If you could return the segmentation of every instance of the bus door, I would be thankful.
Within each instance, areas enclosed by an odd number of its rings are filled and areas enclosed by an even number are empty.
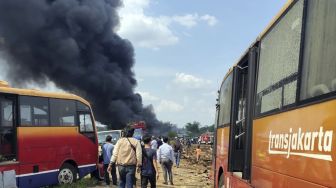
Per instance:
[[[233,173],[237,176],[244,179],[249,179],[250,177],[251,162],[252,120],[253,116],[254,96],[255,71],[256,63],[257,51],[257,47],[252,47],[250,51],[234,69],[234,74],[233,101],[232,107],[230,137],[229,159],[228,170]]]
[[[92,115],[91,112],[87,111],[82,111],[84,112],[78,112],[79,131],[81,135],[80,136],[80,141],[81,163],[86,165],[79,167],[79,176],[82,177],[82,175],[89,173],[95,170],[96,169],[96,165],[98,161],[98,146],[94,124],[94,120]]]
[[[17,152],[17,143],[16,139],[17,139],[16,133],[15,112],[15,105],[16,97],[11,95],[1,95],[0,98],[0,172],[1,172],[9,170],[14,170],[18,171]]]
[[[80,133],[86,137],[87,139],[88,140],[94,143],[96,143],[95,134],[95,130],[93,125],[93,119],[90,113],[86,112],[80,112],[78,115],[79,123]]]
[[[230,138],[229,165],[229,171],[234,172],[240,177],[242,177],[242,174],[244,163],[245,135],[246,121],[246,106],[247,82],[248,70],[247,61],[234,68],[234,80],[232,110],[231,120]]]

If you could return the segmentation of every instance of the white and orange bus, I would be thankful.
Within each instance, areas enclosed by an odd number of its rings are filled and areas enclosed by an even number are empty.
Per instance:
[[[308,188],[336,187],[336,139],[333,132],[336,128],[336,0],[290,0],[268,27],[248,49],[226,75],[219,90],[218,102],[216,106],[216,124],[214,162],[214,173],[215,187],[271,187]]]
[[[14,182],[15,186],[26,188],[40,187],[49,185],[70,183],[94,171],[98,160],[98,145],[94,118],[89,103],[80,97],[71,94],[61,93],[51,93],[34,90],[12,88],[6,83],[2,81],[0,83],[0,180],[0,187],[4,187],[8,186]]]

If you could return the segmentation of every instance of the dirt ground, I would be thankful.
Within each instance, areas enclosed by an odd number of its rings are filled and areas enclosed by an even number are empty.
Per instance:
[[[208,188],[213,187],[213,180],[209,179],[209,174],[211,170],[211,150],[209,145],[201,145],[202,152],[201,159],[199,162],[196,161],[195,152],[196,145],[193,145],[187,152],[186,148],[183,153],[181,158],[180,167],[178,168],[174,165],[173,169],[173,173],[174,185],[166,185],[162,184],[164,180],[163,177],[162,171],[159,164],[159,178],[157,181],[157,187],[168,188],[178,187],[181,188]],[[140,187],[140,177],[137,173],[137,187]],[[107,186],[98,185],[94,188],[102,188]],[[115,185],[110,187],[116,187]]]

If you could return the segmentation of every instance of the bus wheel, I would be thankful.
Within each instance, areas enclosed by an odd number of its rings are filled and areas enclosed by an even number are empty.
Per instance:
[[[224,179],[224,173],[222,173],[218,181],[218,188],[225,188]]]
[[[61,168],[58,175],[58,183],[61,184],[70,184],[76,181],[77,177],[77,171],[74,166],[70,165],[72,164],[65,163]]]

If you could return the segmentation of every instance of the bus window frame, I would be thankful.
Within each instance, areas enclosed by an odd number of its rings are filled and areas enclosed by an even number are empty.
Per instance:
[[[76,104],[76,111],[89,112],[91,112],[91,107],[84,103],[80,101],[75,100]],[[86,108],[81,108],[81,106],[83,106]]]
[[[301,53],[302,59],[299,65],[299,70],[300,72],[298,80],[299,88],[298,86],[297,96],[298,106],[299,108],[308,106],[325,102],[331,100],[336,99],[336,91],[334,91],[324,94],[313,97],[306,98],[306,99],[300,99],[301,93],[302,73],[304,64],[303,60],[304,54],[304,47],[305,42],[304,40],[306,36],[306,24],[309,20],[307,18],[308,13],[309,1],[307,0],[303,0],[305,1],[304,8],[304,20],[303,31],[304,31],[303,35],[303,39]]]
[[[14,94],[4,93],[0,92],[0,96],[4,98],[12,101],[12,111],[13,115],[12,119],[13,123],[12,127],[13,131],[14,139],[13,145],[14,144],[14,153],[16,161],[11,160],[5,162],[6,164],[11,163],[9,164],[18,163],[19,159],[18,152],[19,154],[18,148],[19,150],[18,144],[17,129],[19,126],[19,121],[20,121],[18,117],[19,109],[18,107],[19,101],[18,95]],[[0,162],[0,163],[4,163],[2,162]]]
[[[297,82],[295,101],[291,104],[283,106],[280,108],[272,109],[272,110],[261,113],[258,114],[256,108],[254,111],[254,119],[260,119],[269,116],[292,110],[313,104],[311,103],[307,104],[302,100],[300,100],[300,94],[302,74],[304,45],[306,30],[308,0],[294,0],[284,12],[264,34],[259,40],[260,44],[264,38],[271,32],[273,28],[277,26],[280,21],[285,17],[290,10],[292,10],[293,6],[300,1],[303,1],[302,20],[301,36],[299,52],[298,67],[298,72],[287,77],[269,87],[273,87],[278,84],[281,86],[279,88],[283,87],[291,81],[292,77],[295,77]],[[257,101],[258,97],[257,88],[259,73],[260,58],[261,50],[261,44],[258,49],[258,53],[256,70],[256,74],[255,97],[255,106],[257,106]],[[283,96],[283,90],[282,92],[282,98]],[[283,97],[282,100],[282,104],[283,104]],[[317,98],[321,96],[317,96]],[[319,103],[319,101],[315,103]]]
[[[71,99],[54,98],[49,98],[48,102],[49,106],[49,118],[50,126],[48,127],[77,127],[77,119],[76,117],[78,109],[77,108],[77,102],[79,101]],[[68,125],[60,126],[62,125],[52,126],[51,112],[53,111],[51,107],[51,101],[52,99],[61,100],[67,101],[71,101],[75,103],[74,108],[75,106],[74,113],[74,125]]]
[[[79,127],[78,117],[78,113],[79,111],[83,112],[87,112],[91,114],[91,118],[92,118],[91,109],[90,107],[83,103],[77,100],[73,99],[68,99],[53,97],[34,96],[28,95],[17,95],[16,104],[17,107],[16,112],[17,123],[16,127]],[[44,126],[26,125],[21,125],[21,118],[20,105],[21,107],[20,98],[22,96],[29,97],[33,97],[44,98],[48,99],[48,115],[49,121],[48,126]],[[75,125],[57,126],[52,126],[51,123],[51,112],[50,103],[50,99],[57,99],[74,101],[75,103]],[[85,105],[88,109],[87,111],[85,110],[79,110],[78,107],[77,103],[81,103]],[[33,113],[32,111],[31,113]]]
[[[306,33],[306,25],[308,21],[307,18],[309,1],[307,0],[302,0],[304,1],[303,10],[302,24],[301,41],[300,47],[299,62],[298,66],[299,66],[297,74],[297,80],[296,97],[295,102],[289,105],[284,106],[283,105],[281,109],[274,109],[270,111],[263,113],[259,114],[259,115],[254,112],[254,119],[260,119],[269,116],[281,113],[308,106],[321,103],[332,100],[336,99],[336,91],[334,91],[324,94],[318,96],[312,97],[305,99],[300,99],[301,89],[302,77],[302,73],[304,64],[303,60],[305,43]],[[272,28],[276,26],[279,21],[284,17],[299,0],[296,0],[292,2],[292,3],[289,7],[270,28],[260,39],[260,41],[270,32]],[[259,46],[258,53],[258,57],[256,74],[256,79],[258,79],[259,73],[258,75],[260,56],[260,48]],[[257,98],[257,94],[255,90],[255,95]]]
[[[96,132],[95,119],[94,120],[92,111],[77,111],[77,115],[76,120],[77,118],[77,126],[79,134],[83,135],[85,137],[95,144],[98,143],[98,140]],[[92,131],[82,131],[80,125],[80,115],[89,115],[91,119],[92,127]]]
[[[324,94],[318,96],[312,97],[305,99],[300,99],[301,89],[302,77],[302,73],[304,62],[303,63],[304,49],[304,45],[306,34],[306,26],[308,19],[307,21],[308,7],[309,1],[307,0],[303,0],[304,2],[303,13],[302,24],[301,41],[300,48],[299,63],[299,67],[297,75],[297,82],[296,101],[292,104],[287,106],[283,106],[282,109],[276,109],[257,115],[255,111],[254,115],[254,119],[260,119],[269,116],[301,108],[312,105],[317,104],[336,99],[336,91],[334,91]],[[295,0],[284,13],[270,28],[260,40],[261,41],[267,33],[269,33],[272,28],[280,21],[283,16],[287,14],[287,12],[300,0]],[[258,51],[257,72],[256,78],[257,80],[259,75],[258,73],[259,67],[260,53],[260,49],[259,47]]]
[[[17,115],[18,123],[17,127],[47,127],[51,127],[50,124],[50,97],[37,96],[27,95],[18,95],[17,104],[17,111],[18,111]],[[47,99],[48,109],[48,125],[40,125],[38,126],[34,125],[33,118],[33,111],[31,107],[31,124],[33,125],[22,125],[21,122],[21,98],[19,97],[29,97],[42,98]]]
[[[232,106],[233,105],[232,100],[233,96],[234,82],[234,73],[233,69],[230,69],[229,73],[224,77],[226,78],[224,78],[219,91],[218,104],[218,117],[217,121],[218,127],[217,125],[216,129],[219,128],[230,127],[231,122]],[[230,118],[229,122],[224,124],[220,124],[220,118],[219,118],[221,113],[220,108],[221,104],[220,103],[220,96],[222,95],[220,95],[222,87],[222,86],[226,80],[229,76],[232,76],[231,87],[231,97],[230,101],[231,101],[230,109],[230,113],[229,118]]]
[[[218,125],[219,123],[219,112],[220,108],[219,101],[219,95],[218,93],[218,97],[217,97],[215,106],[216,108],[215,116],[215,120],[214,129],[216,129],[220,126]]]
[[[79,130],[79,131],[81,134],[90,133],[94,133],[95,131],[95,126],[93,116],[91,112],[89,111],[77,111],[77,126]],[[80,125],[80,115],[90,115],[93,131],[82,131]]]

